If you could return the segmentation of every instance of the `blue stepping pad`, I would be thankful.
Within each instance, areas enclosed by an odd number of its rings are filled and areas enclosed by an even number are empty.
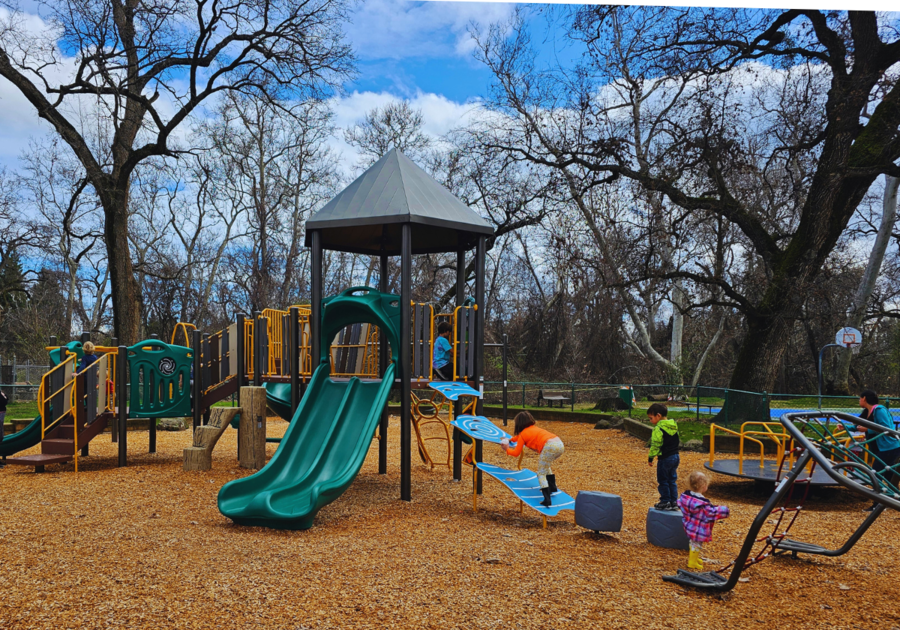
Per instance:
[[[681,510],[668,511],[649,508],[646,523],[646,530],[648,542],[659,547],[682,550],[689,550],[689,540],[684,529]]]
[[[430,388],[440,393],[446,398],[453,401],[458,400],[459,396],[468,396],[481,397],[481,393],[465,383],[455,382],[435,381],[428,384]]]
[[[502,439],[513,439],[510,435],[482,416],[461,415],[454,419],[450,424],[472,438],[492,443],[500,444]]]
[[[478,469],[493,477],[509,489],[519,499],[529,507],[545,516],[556,516],[561,510],[575,510],[575,500],[561,490],[551,495],[552,505],[548,507],[541,506],[539,502],[543,499],[537,475],[529,470],[512,471],[490,464],[481,462],[477,463]]]
[[[617,532],[621,531],[623,519],[623,506],[621,497],[610,493],[587,491],[578,491],[575,502],[575,521],[577,525],[592,531]]]

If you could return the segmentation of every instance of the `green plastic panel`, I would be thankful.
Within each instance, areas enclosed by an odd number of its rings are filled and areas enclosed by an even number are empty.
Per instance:
[[[190,375],[193,353],[191,349],[180,346],[170,345],[158,340],[146,340],[128,348],[130,376],[129,418],[184,417],[192,415],[192,404],[190,382]]]

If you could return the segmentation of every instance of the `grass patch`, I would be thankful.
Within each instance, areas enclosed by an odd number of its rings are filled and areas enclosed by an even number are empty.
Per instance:
[[[38,406],[37,401],[25,401],[21,402],[12,402],[7,405],[6,419],[12,419],[29,418],[33,419],[39,415]]]

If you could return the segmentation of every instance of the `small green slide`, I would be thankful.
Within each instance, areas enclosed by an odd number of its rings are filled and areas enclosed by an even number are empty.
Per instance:
[[[350,486],[362,466],[393,385],[399,325],[399,297],[357,286],[323,302],[322,355],[304,396],[275,454],[265,467],[251,476],[224,484],[218,495],[218,506],[222,514],[240,525],[263,526],[279,529],[309,529],[320,509],[336,499]],[[355,377],[348,380],[331,380],[330,363],[327,359],[329,342],[340,328],[355,322],[373,323],[387,332],[394,360],[387,368],[381,380],[363,381]],[[362,297],[352,294],[364,291]]]
[[[291,387],[289,383],[265,383],[264,386],[266,390],[267,403],[270,409],[280,416],[283,419],[290,422],[292,418],[291,409]]]
[[[6,436],[0,444],[0,456],[7,457],[34,446],[40,443],[42,438],[42,428],[41,417],[39,416],[21,430]]]
[[[7,457],[37,445],[42,441],[42,425],[40,415],[21,430],[5,436],[0,445],[0,457]],[[76,355],[79,360],[83,354],[81,341],[75,341],[66,345],[67,351]],[[55,366],[59,364],[61,351],[58,347],[50,352],[51,365]]]

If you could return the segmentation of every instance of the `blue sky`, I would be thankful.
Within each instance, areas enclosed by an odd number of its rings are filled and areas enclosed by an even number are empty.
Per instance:
[[[473,56],[474,44],[467,30],[474,24],[485,28],[491,23],[508,20],[515,13],[516,5],[511,3],[441,2],[412,2],[401,0],[363,0],[354,7],[351,21],[345,26],[345,33],[356,54],[358,77],[345,85],[346,93],[334,101],[337,127],[347,127],[363,117],[366,111],[396,99],[406,99],[423,112],[426,132],[438,136],[462,123],[465,116],[486,93],[491,75]],[[0,165],[15,169],[18,165],[18,158],[31,139],[51,134],[50,125],[38,119],[32,106],[7,82],[0,80]],[[345,154],[344,163],[349,166],[357,157],[338,137],[334,146]],[[29,29],[40,30],[45,26],[37,15],[30,15]],[[26,2],[22,7],[27,12],[36,13],[36,4]]]

